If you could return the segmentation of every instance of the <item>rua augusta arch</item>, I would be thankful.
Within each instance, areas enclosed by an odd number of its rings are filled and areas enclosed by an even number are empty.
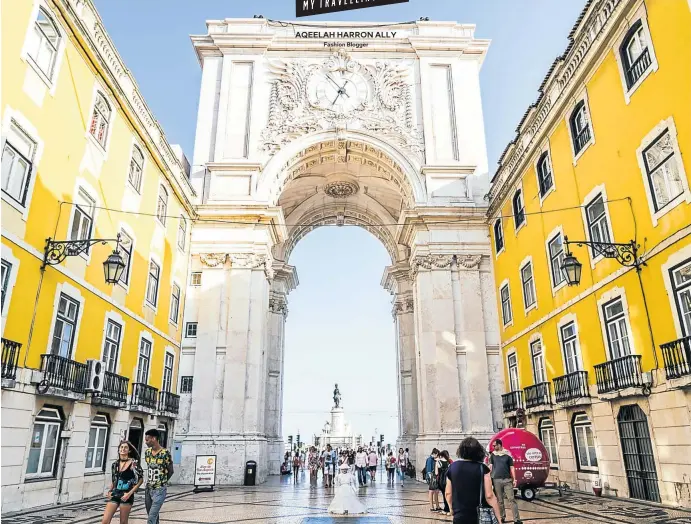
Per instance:
[[[398,445],[408,447],[419,465],[432,447],[454,449],[466,434],[488,439],[501,419],[502,380],[496,310],[483,198],[489,186],[478,73],[489,42],[474,38],[474,26],[439,21],[391,25],[395,38],[373,40],[352,53],[317,40],[296,39],[292,28],[261,19],[207,21],[208,34],[191,38],[203,69],[191,183],[199,196],[199,220],[192,229],[192,276],[185,311],[185,322],[197,322],[196,337],[185,337],[179,374],[194,377],[191,393],[183,395],[176,437],[181,444],[180,482],[193,482],[195,454],[217,454],[219,484],[241,484],[246,460],[258,461],[258,481],[279,472],[284,446],[281,434],[284,332],[289,292],[298,285],[297,270],[288,263],[295,244],[317,226],[359,225],[380,239],[391,256],[391,265],[385,268],[382,283],[391,293],[398,367],[399,427]],[[369,24],[353,24],[353,31],[366,29]]]

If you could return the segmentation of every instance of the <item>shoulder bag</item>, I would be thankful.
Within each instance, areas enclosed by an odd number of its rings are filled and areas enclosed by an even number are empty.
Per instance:
[[[484,465],[480,464],[481,477],[480,478],[480,493],[479,502],[477,510],[478,520],[478,524],[498,524],[494,511],[491,507],[483,507],[482,503],[484,490],[484,473],[483,466]]]

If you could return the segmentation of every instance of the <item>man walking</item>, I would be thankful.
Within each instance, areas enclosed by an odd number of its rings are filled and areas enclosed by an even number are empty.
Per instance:
[[[376,482],[376,474],[378,459],[377,455],[373,447],[368,456],[368,462],[369,470],[372,482]]]
[[[521,524],[520,516],[517,502],[514,495],[515,475],[514,461],[510,454],[503,447],[503,442],[499,439],[494,440],[494,450],[490,456],[489,462],[493,487],[498,500],[502,523],[506,522],[506,514],[504,500],[505,495],[512,505],[513,517],[514,524]]]
[[[323,453],[323,465],[324,487],[331,487],[333,484],[333,472],[334,454],[332,451],[331,445],[328,443],[326,449]]]
[[[367,454],[363,451],[362,447],[358,447],[358,451],[355,457],[355,465],[357,470],[359,485],[361,486],[366,485],[367,479],[367,467],[368,461]]]
[[[167,494],[167,485],[170,478],[174,472],[171,454],[168,450],[160,445],[160,432],[156,429],[150,429],[145,434],[145,442],[147,446],[145,453],[145,460],[147,467],[147,480],[145,492],[145,505],[148,515],[147,524],[159,524],[159,514]]]

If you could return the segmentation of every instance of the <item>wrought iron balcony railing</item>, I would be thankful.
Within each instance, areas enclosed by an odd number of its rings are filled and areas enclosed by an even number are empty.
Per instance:
[[[20,350],[22,344],[8,339],[2,338],[2,379],[6,379],[15,380]]]
[[[628,67],[626,71],[627,87],[630,88],[635,84],[652,63],[651,56],[647,47],[632,64]]]
[[[133,383],[132,388],[132,395],[130,403],[131,406],[139,406],[155,410],[157,409],[157,405],[158,389],[143,383]]]
[[[179,401],[180,397],[177,395],[167,391],[160,391],[159,396],[159,410],[163,412],[178,414],[179,410]]]
[[[42,388],[53,387],[77,393],[84,394],[87,381],[87,365],[57,355],[47,354],[41,355],[41,370],[43,373],[43,382],[38,385]]]
[[[550,387],[550,382],[543,382],[525,388],[524,391],[526,409],[544,405],[552,405]]]
[[[128,378],[106,371],[104,374],[103,389],[100,393],[94,396],[94,399],[103,399],[125,404],[127,403],[127,398],[129,382]]]
[[[587,126],[582,129],[574,139],[575,151],[576,154],[581,151],[590,140],[591,138],[591,133],[590,128],[591,127]]]
[[[643,387],[641,366],[640,361],[642,356],[638,355],[627,355],[595,366],[596,379],[598,394],[606,393],[623,389],[630,387]]]
[[[589,398],[588,375],[587,371],[577,371],[563,376],[557,377],[553,379],[555,400],[557,402],[563,402],[580,398]]]
[[[660,345],[662,351],[666,376],[667,379],[678,378],[691,374],[691,335],[677,340]]]
[[[517,410],[519,408],[524,408],[523,395],[523,390],[516,390],[502,395],[502,402],[503,410],[505,413]]]

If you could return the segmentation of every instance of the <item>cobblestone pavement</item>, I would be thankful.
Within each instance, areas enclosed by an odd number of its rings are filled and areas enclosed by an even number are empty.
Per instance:
[[[161,516],[161,524],[241,523],[330,524],[435,524],[452,521],[450,517],[430,514],[427,502],[427,490],[425,484],[410,482],[392,487],[381,481],[360,490],[360,494],[370,513],[365,517],[352,517],[330,518],[327,509],[333,495],[332,490],[323,488],[320,479],[318,487],[311,487],[301,474],[301,482],[294,486],[290,477],[272,477],[267,483],[254,487],[236,487],[218,488],[213,492],[195,494],[187,486],[171,486]],[[597,523],[622,524],[691,524],[691,510],[672,509],[620,499],[599,498],[581,493],[560,494],[543,491],[533,503],[520,502],[521,515],[525,524],[593,524]],[[2,524],[100,524],[104,503],[94,500],[51,509],[3,516]],[[147,524],[142,493],[138,495],[130,520],[130,524]],[[120,522],[118,513],[112,523]]]

